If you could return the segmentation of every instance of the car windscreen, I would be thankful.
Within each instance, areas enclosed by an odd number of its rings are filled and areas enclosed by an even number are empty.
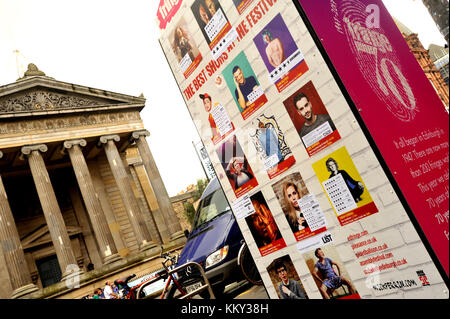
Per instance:
[[[228,202],[222,190],[218,188],[218,190],[204,198],[199,204],[195,220],[193,229],[196,229],[218,217],[223,214],[231,210]]]

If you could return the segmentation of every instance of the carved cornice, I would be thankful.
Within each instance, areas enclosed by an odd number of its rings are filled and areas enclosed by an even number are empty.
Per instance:
[[[77,139],[75,140],[71,140],[63,142],[64,148],[69,149],[76,145],[83,147],[85,147],[87,145],[87,141],[84,139]]]
[[[105,136],[101,136],[99,140],[101,144],[107,144],[109,140],[110,141],[119,142],[120,140],[120,136],[118,135],[107,135]]]
[[[23,146],[21,149],[22,154],[26,155],[30,155],[33,151],[38,151],[42,153],[44,153],[48,151],[48,148],[46,144],[36,144],[38,145],[33,145]]]
[[[79,115],[72,115],[61,118],[35,119],[31,119],[26,121],[0,122],[0,136],[6,134],[23,134],[35,132],[54,130],[66,130],[69,128],[83,127],[96,126],[104,124],[115,124],[133,122],[140,120],[139,112],[120,112],[108,114],[103,113],[101,114]]]

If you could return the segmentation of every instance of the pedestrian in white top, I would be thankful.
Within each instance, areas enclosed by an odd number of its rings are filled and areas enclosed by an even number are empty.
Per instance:
[[[105,299],[117,299],[117,295],[113,292],[113,290],[111,286],[111,282],[107,281],[109,282],[106,282],[105,286],[103,291]]]

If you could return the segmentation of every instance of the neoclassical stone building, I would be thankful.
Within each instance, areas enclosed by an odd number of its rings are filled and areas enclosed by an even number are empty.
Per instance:
[[[414,33],[402,23],[398,20],[394,18],[394,22],[395,21],[404,38],[418,62],[422,68],[425,74],[432,84],[444,105],[448,108],[449,104],[449,89],[443,78],[441,73],[437,68],[429,54],[429,50],[425,49],[418,36],[418,34]]]
[[[62,283],[75,277],[81,283],[105,277],[109,273],[160,253],[160,245],[171,246],[183,245],[185,238],[176,216],[146,140],[148,134],[139,113],[145,106],[145,98],[130,96],[58,81],[46,76],[32,64],[22,79],[0,87],[0,278],[1,283],[0,298],[42,298],[70,288]]]

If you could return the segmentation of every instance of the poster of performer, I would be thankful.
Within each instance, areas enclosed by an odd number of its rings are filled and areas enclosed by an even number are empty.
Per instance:
[[[278,295],[279,299],[309,299],[301,281],[297,272],[289,255],[287,255],[280,258],[274,260],[267,268],[268,273],[275,288]]]
[[[265,104],[269,101],[268,100],[263,89],[260,84],[244,52],[241,52],[224,70],[222,74],[244,120],[248,118],[252,115]]]
[[[218,0],[195,0],[191,7],[191,9],[198,24],[207,42],[212,53],[213,57],[216,61],[228,47],[237,37],[238,35],[234,27],[232,27],[221,6]]]
[[[284,102],[287,111],[309,155],[312,156],[338,141],[341,137],[334,124],[324,104],[312,82],[312,80],[298,90],[286,100]]]
[[[336,249],[333,244],[328,244],[303,254],[303,257],[312,276],[324,300],[325,299],[361,299],[351,279],[349,274]]]
[[[285,241],[284,240],[266,201],[261,191],[249,197],[254,210],[254,212],[245,218],[245,220],[249,228],[257,246],[260,252],[263,257],[274,252],[286,247]]]
[[[340,223],[343,226],[379,212],[367,189],[346,148],[343,147],[318,161],[313,164],[313,168],[329,200],[332,205]]]
[[[275,84],[279,92],[283,91],[295,81],[310,69],[309,68],[302,53],[295,42],[285,22],[279,13],[272,21],[268,23],[254,39],[255,44],[268,70],[270,81]]]
[[[212,132],[212,136],[211,140],[215,146],[219,143],[233,132],[235,128],[228,115],[226,110],[221,103],[215,101],[212,96],[207,93],[198,95],[206,113],[208,114],[208,121]]]
[[[182,17],[175,26],[174,30],[171,32],[169,41],[170,41],[173,51],[179,64],[180,69],[183,73],[186,79],[193,73],[198,66],[202,60],[202,56],[189,30],[188,26]]]
[[[270,110],[265,110],[267,111],[253,120],[251,129],[250,138],[254,145],[258,156],[263,164],[266,171],[270,179],[272,179],[282,174],[295,164],[295,159],[285,140],[285,136],[273,114]]]
[[[246,157],[238,141],[236,135],[234,135],[220,146],[216,151],[234,192],[237,199],[257,186],[258,186],[258,183]]]
[[[254,0],[233,0],[233,2],[237,10],[240,15],[247,9]]]
[[[273,190],[276,196],[291,229],[295,237],[298,242],[325,232],[327,229],[327,222],[322,210],[314,195],[310,194],[300,173],[296,172],[285,177],[276,183],[272,185]]]

